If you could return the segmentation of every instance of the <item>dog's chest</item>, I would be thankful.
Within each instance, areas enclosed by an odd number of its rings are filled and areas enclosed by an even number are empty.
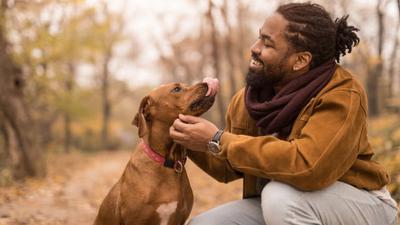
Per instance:
[[[178,203],[177,201],[173,201],[173,202],[161,204],[157,209],[156,211],[161,220],[160,225],[167,225],[169,220],[172,215],[176,212]]]

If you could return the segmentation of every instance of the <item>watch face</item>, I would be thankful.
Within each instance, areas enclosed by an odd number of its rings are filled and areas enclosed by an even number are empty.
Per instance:
[[[210,152],[215,153],[219,153],[220,151],[220,147],[218,143],[213,142],[209,142],[208,144],[208,148]]]

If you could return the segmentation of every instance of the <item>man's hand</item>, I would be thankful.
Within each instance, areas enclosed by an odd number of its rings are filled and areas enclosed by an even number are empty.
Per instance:
[[[180,114],[178,119],[175,120],[173,124],[170,128],[170,135],[176,143],[180,144],[186,148],[195,151],[207,151],[207,143],[211,140],[218,130],[218,128],[212,123],[204,118],[185,115]]]

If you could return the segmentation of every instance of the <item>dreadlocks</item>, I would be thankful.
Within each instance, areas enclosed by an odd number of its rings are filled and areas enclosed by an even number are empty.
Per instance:
[[[360,40],[356,33],[359,29],[353,26],[349,26],[347,23],[348,15],[334,21],[331,18],[327,11],[320,5],[312,3],[288,3],[290,4],[281,5],[277,10],[289,23],[285,32],[285,36],[295,51],[309,51],[313,56],[311,64],[311,68],[313,68],[320,65],[328,60],[335,58],[338,63],[341,57],[351,52],[352,48],[358,44]]]

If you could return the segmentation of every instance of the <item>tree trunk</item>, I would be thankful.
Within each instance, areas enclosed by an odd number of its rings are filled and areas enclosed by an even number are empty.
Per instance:
[[[384,16],[382,8],[381,10],[382,1],[383,0],[379,0],[376,8],[378,23],[378,37],[377,50],[378,52],[377,61],[368,72],[367,83],[368,100],[369,108],[369,112],[370,116],[374,117],[379,116],[380,112],[381,104],[381,100],[380,102],[381,95],[379,91],[383,69],[382,51],[383,49],[384,25]]]
[[[102,122],[102,128],[101,132],[102,148],[104,149],[108,149],[109,145],[109,125],[111,114],[111,104],[109,98],[109,65],[111,58],[112,58],[111,54],[111,49],[109,48],[105,54],[102,69],[102,80],[101,78],[102,85],[101,89],[102,101],[102,115],[103,113]]]
[[[64,114],[64,151],[69,154],[72,145],[72,141],[71,122],[72,124],[71,114],[70,110],[67,110]],[[73,63],[68,63],[68,72],[69,72],[66,76],[65,85],[65,89],[67,98],[69,99],[72,97],[73,93],[75,72],[75,67]],[[70,104],[69,102],[68,100],[68,104]]]
[[[217,32],[214,19],[212,12],[213,5],[212,0],[209,0],[208,10],[207,15],[207,19],[208,17],[211,26],[212,50],[213,66],[215,73],[217,79],[221,81],[221,77],[220,58],[219,47],[218,45]],[[225,107],[223,99],[224,96],[223,85],[220,85],[220,92],[217,96],[217,102],[219,114],[219,124],[217,124],[221,127],[225,127],[225,120],[224,122],[225,114]]]
[[[397,0],[398,14],[399,12],[398,16],[399,14],[399,18],[398,18],[400,21],[400,0]]]
[[[248,43],[246,43],[248,33],[248,24],[246,24],[246,19],[248,15],[246,15],[247,8],[248,7],[243,4],[241,0],[237,1],[238,7],[238,49],[238,54],[240,57],[240,67],[242,76],[244,76],[248,71],[249,61],[247,57],[248,56],[250,56],[249,50],[249,46],[244,45]]]
[[[228,5],[227,0],[224,0],[224,5],[222,9],[221,9],[224,21],[225,24],[228,30],[228,34],[226,35],[225,46],[226,53],[228,64],[228,75],[230,83],[230,96],[228,97],[232,98],[236,92],[237,91],[236,72],[236,64],[237,64],[235,59],[234,42],[233,38],[235,33],[230,23],[229,24],[228,13]]]
[[[389,98],[393,98],[395,94],[395,88],[397,84],[395,82],[395,67],[398,65],[397,60],[399,44],[400,22],[400,0],[397,0],[398,12],[399,17],[398,20],[395,33],[394,42],[394,46],[392,50],[390,58],[391,60],[388,72],[388,76],[389,94]]]
[[[4,124],[0,124],[0,132],[2,136],[2,144],[0,147],[0,163],[7,163],[10,158],[10,145],[9,140],[10,142],[9,136],[6,125]],[[2,123],[6,120],[4,118],[0,118],[0,122]],[[1,112],[0,115],[1,117]]]
[[[389,98],[393,98],[394,97],[395,81],[395,67],[397,64],[397,56],[399,44],[399,38],[398,34],[400,31],[400,18],[396,27],[395,38],[394,42],[394,46],[391,53],[390,59],[391,59],[388,71],[388,87],[389,85],[388,96]]]
[[[64,151],[65,153],[69,153],[71,148],[72,139],[71,128],[71,118],[68,112],[65,112],[64,117]]]
[[[372,66],[368,73],[367,80],[368,100],[369,116],[374,117],[379,116],[380,112],[380,94],[379,90],[380,82],[380,78],[382,70],[382,62],[378,62],[377,64]]]
[[[13,171],[14,177],[18,178],[22,178],[26,176],[25,174],[29,174],[25,172],[25,166],[22,165],[22,160],[24,160],[23,156],[20,152],[18,148],[18,141],[15,132],[13,128],[10,124],[9,122],[5,121],[5,123],[3,129],[4,135],[6,142],[6,155],[7,159],[6,166],[9,167],[10,165]]]
[[[6,8],[5,1],[2,0],[0,10],[0,50],[0,75],[0,118],[7,137],[8,152],[15,155],[11,157],[14,175],[17,178],[22,178],[28,176],[41,176],[45,175],[45,166],[41,150],[36,142],[35,131],[36,128],[31,117],[30,111],[25,101],[23,93],[24,85],[24,80],[20,68],[13,62],[10,52],[10,47],[5,37],[5,33],[4,22],[5,18],[4,13]]]

